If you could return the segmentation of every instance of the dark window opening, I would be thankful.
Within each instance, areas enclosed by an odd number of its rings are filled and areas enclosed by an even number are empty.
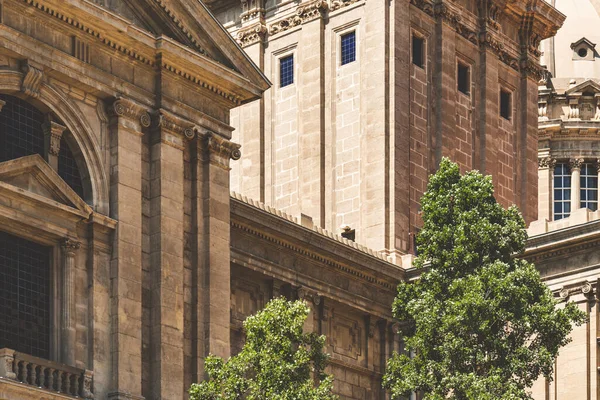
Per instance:
[[[353,32],[348,33],[341,36],[341,65],[344,65],[356,61],[356,34],[353,30]]]
[[[416,36],[412,36],[412,63],[417,66],[423,68],[424,66],[424,48],[425,42],[423,38]]]
[[[470,91],[470,66],[466,65],[459,62],[458,64],[457,79],[457,84],[458,90],[464,94],[469,95]]]
[[[8,161],[14,159],[35,154],[44,155],[44,133],[42,127],[44,120],[44,114],[39,110],[27,102],[19,98],[0,94],[0,100],[7,102],[0,113],[0,162]],[[58,174],[82,199],[84,192],[80,171],[71,150],[63,135],[59,156]]]
[[[0,231],[0,348],[8,348],[38,357],[48,359],[50,351],[50,248],[14,236]]]
[[[280,87],[284,87],[290,85],[294,83],[294,60],[293,55],[289,55],[280,59]]]
[[[585,48],[580,48],[577,52],[579,56],[579,57],[584,58],[587,56],[588,52],[589,51]]]
[[[500,93],[500,116],[505,119],[510,120],[511,118],[511,93],[503,89],[502,89]]]

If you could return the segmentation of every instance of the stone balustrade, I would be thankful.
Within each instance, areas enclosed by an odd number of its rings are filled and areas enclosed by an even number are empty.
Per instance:
[[[5,378],[40,388],[45,390],[75,397],[80,397],[86,399],[94,399],[92,387],[93,372],[77,368],[17,352],[11,349],[3,348],[0,351],[0,378]]]

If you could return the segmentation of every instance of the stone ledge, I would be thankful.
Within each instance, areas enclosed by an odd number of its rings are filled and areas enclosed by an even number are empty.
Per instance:
[[[54,400],[75,399],[77,397],[55,392],[50,392],[46,390],[23,383],[0,377],[0,400]]]
[[[548,221],[547,219],[543,219],[532,222],[527,230],[527,232],[530,237],[537,236],[567,228],[568,228],[594,221],[600,220],[600,211],[593,211],[581,208],[572,212],[570,217],[555,221]]]

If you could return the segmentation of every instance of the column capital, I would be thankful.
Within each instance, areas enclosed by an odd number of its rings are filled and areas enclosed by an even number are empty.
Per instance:
[[[225,169],[229,170],[229,159],[237,160],[241,158],[240,145],[224,138],[212,132],[207,132],[203,137],[202,143],[203,141],[207,149],[210,163]]]
[[[580,170],[582,165],[583,164],[585,160],[582,158],[573,158],[569,160],[569,166],[571,170]]]
[[[184,137],[188,140],[192,140],[195,136],[195,126],[194,124],[179,117],[165,110],[162,109],[157,112],[157,126],[166,130],[179,136]]]
[[[124,118],[139,122],[141,126],[145,128],[149,127],[151,123],[151,119],[149,113],[140,105],[130,100],[120,97],[118,97],[112,104],[109,108],[108,112],[110,116]]]
[[[548,156],[549,157],[544,157],[538,158],[538,168],[541,169],[552,169],[554,168],[556,163],[556,159],[554,159]]]
[[[307,301],[310,305],[311,303],[317,306],[321,303],[321,297],[317,292],[310,289],[308,289],[304,287],[299,287],[297,291],[298,298],[302,300]]]
[[[263,22],[259,22],[249,27],[238,31],[237,36],[238,41],[242,47],[248,46],[253,44],[263,42],[268,32],[267,26]]]
[[[44,133],[48,140],[47,145],[48,149],[48,153],[55,156],[59,156],[61,139],[64,132],[67,128],[64,126],[48,118],[42,126]]]
[[[61,242],[61,246],[67,254],[72,255],[81,247],[81,242],[78,241],[70,238],[66,238]]]

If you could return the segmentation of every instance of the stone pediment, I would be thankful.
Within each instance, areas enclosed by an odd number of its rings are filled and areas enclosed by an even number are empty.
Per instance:
[[[77,195],[47,163],[40,155],[36,154],[0,163],[0,185],[11,188],[38,200],[43,200],[61,204],[70,208],[78,214],[87,218],[91,215],[93,210]]]
[[[260,70],[240,48],[235,41],[200,0],[93,0],[94,3],[130,21],[136,26],[149,32],[157,37],[166,36],[223,65],[243,75],[266,89],[268,81]]]
[[[600,84],[593,80],[589,79],[565,91],[565,95],[574,95],[584,93],[592,93],[596,94],[600,93]]]

